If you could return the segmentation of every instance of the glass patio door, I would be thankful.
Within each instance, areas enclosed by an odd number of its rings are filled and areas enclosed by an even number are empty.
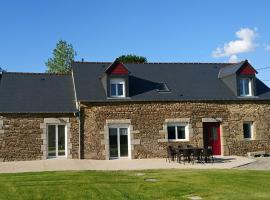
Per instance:
[[[48,134],[47,132],[48,138],[48,146],[47,150],[48,154],[48,157],[65,157],[66,155],[66,136],[65,125],[48,125]]]
[[[110,159],[123,158],[128,158],[129,156],[129,144],[128,140],[129,140],[128,132],[128,128],[123,127],[111,127],[113,128],[109,128],[109,143]]]

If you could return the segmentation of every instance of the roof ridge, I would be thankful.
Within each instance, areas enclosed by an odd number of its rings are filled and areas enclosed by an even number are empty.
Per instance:
[[[69,73],[47,73],[43,72],[45,73],[31,72],[3,72],[3,74],[10,74],[25,75],[49,75],[47,76],[54,75],[60,76],[63,75],[72,75]]]
[[[145,63],[122,63],[125,64],[221,64],[232,65],[240,63],[240,62],[235,63],[225,62],[147,62]],[[87,61],[74,61],[74,63],[91,64],[111,64],[114,62],[103,62]],[[242,60],[241,62],[243,62]]]

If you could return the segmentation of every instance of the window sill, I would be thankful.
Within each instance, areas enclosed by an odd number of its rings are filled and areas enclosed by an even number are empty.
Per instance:
[[[245,96],[240,96],[242,95],[239,96],[237,97],[241,99],[242,97],[243,99],[246,98],[250,99],[251,98],[258,98],[258,96],[249,95]]]
[[[169,142],[188,142],[190,140],[184,139],[168,139]]]
[[[256,139],[250,138],[245,138],[242,140],[247,141],[254,141]]]

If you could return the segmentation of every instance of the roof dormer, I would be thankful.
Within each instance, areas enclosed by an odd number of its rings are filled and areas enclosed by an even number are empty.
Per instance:
[[[243,97],[249,97],[256,96],[256,76],[257,72],[251,65],[247,60],[228,66],[224,67],[220,69],[218,77],[231,89],[236,96]]]
[[[129,96],[129,72],[127,68],[125,67],[123,63],[122,63],[117,59],[105,70],[104,74],[105,73],[103,78],[104,80],[102,81],[105,89],[106,91],[107,98],[125,98]]]

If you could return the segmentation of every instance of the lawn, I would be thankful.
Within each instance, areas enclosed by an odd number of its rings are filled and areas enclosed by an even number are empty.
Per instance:
[[[231,170],[148,170],[146,171],[119,171],[115,172],[87,171],[50,172],[34,173],[0,174],[0,199],[8,200],[9,199],[59,199],[63,200],[72,199],[105,199],[109,200],[120,199],[156,199],[187,199],[187,195],[194,195],[202,197],[204,199],[257,199],[270,199],[270,171],[253,171]],[[145,179],[156,179],[156,182],[146,182]]]

